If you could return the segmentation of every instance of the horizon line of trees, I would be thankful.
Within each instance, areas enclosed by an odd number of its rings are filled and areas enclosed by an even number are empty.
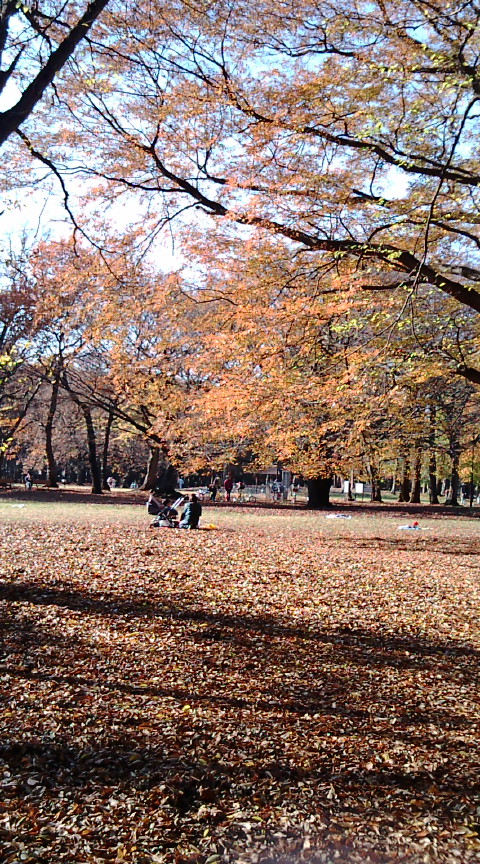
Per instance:
[[[306,476],[310,506],[326,506],[333,474],[366,479],[372,486],[372,500],[381,500],[381,488],[394,469],[401,501],[419,501],[421,484],[428,480],[431,503],[438,503],[438,482],[447,480],[453,505],[458,503],[460,482],[477,483],[480,453],[476,450],[480,403],[476,387],[460,377],[447,376],[434,358],[430,366],[412,351],[411,340],[390,334],[391,350],[387,356],[376,346],[372,357],[364,353],[365,332],[370,343],[370,319],[352,321],[351,306],[332,320],[322,297],[320,309],[327,322],[319,321],[311,335],[312,304],[304,321],[300,323],[297,304],[275,306],[268,294],[262,307],[254,294],[257,318],[252,330],[252,310],[231,313],[226,341],[218,324],[224,313],[226,287],[202,304],[182,280],[162,276],[134,259],[129,248],[121,247],[115,271],[93,252],[52,241],[27,250],[5,268],[0,303],[2,365],[0,388],[0,478],[8,455],[18,453],[23,466],[39,465],[46,485],[56,487],[63,472],[75,471],[81,483],[89,473],[93,493],[102,494],[108,476],[116,472],[146,488],[175,486],[177,472],[207,477],[228,465],[241,466],[243,471],[279,460],[293,472]],[[349,362],[335,369],[331,361],[348,348]],[[240,304],[241,294],[236,284],[228,296]],[[274,318],[275,328],[265,328],[261,317]],[[257,342],[269,338],[263,353]]]

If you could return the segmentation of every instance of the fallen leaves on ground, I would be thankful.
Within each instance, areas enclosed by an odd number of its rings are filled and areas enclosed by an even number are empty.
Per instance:
[[[0,843],[4,862],[194,862],[286,860],[396,861],[456,863],[480,861],[479,632],[479,542],[469,541],[422,539],[421,543],[379,538],[336,537],[245,526],[236,531],[204,532],[153,531],[134,525],[43,524],[4,526],[0,572],[1,644]]]

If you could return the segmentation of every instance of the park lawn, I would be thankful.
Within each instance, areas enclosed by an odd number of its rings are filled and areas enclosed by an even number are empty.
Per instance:
[[[0,658],[0,844],[4,862],[171,862],[262,861],[273,855],[294,859],[333,860],[341,849],[341,862],[396,861],[455,864],[480,861],[479,700],[480,657],[478,521],[467,519],[421,519],[426,531],[398,531],[408,517],[364,515],[329,521],[323,513],[206,509],[203,522],[218,524],[218,531],[185,532],[153,529],[140,505],[18,503],[6,498],[0,504],[0,591],[2,652]]]
[[[111,504],[93,503],[89,500],[76,503],[43,500],[19,500],[11,498],[0,498],[0,521],[7,524],[13,525],[45,523],[50,524],[58,524],[67,523],[73,526],[81,524],[83,529],[90,524],[94,527],[99,524],[125,523],[129,525],[144,525],[149,521],[146,517],[145,507],[140,504],[115,506]]]

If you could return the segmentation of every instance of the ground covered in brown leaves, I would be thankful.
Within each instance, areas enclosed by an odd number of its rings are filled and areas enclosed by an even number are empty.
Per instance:
[[[2,701],[0,705],[0,860],[6,862],[198,862],[271,860],[442,862],[448,864],[480,861],[479,630],[480,583],[478,521],[438,523],[427,532],[398,532],[398,520],[328,521],[320,514],[276,519],[265,512],[258,516],[224,516],[220,531],[151,530],[136,514],[118,519],[12,518],[1,523],[0,601]]]

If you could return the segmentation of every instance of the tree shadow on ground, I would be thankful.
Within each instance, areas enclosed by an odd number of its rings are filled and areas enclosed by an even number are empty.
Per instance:
[[[426,550],[432,557],[436,554],[451,556],[480,556],[480,539],[468,538],[463,538],[460,545],[458,537],[433,537],[412,531],[407,533],[409,537],[380,537],[376,536],[358,537],[341,536],[334,539],[325,539],[325,545],[336,546],[340,545],[344,548],[363,549],[402,551],[412,552],[412,541],[415,552]]]
[[[26,740],[16,739],[0,743],[0,758],[14,775],[17,771],[22,777],[4,784],[3,793],[8,797],[26,797],[32,802],[44,794],[42,787],[58,793],[68,787],[81,790],[83,795],[103,784],[103,795],[112,795],[112,784],[120,791],[131,787],[144,792],[167,783],[167,806],[173,805],[184,812],[205,802],[221,804],[222,793],[241,784],[261,785],[264,779],[274,780],[272,794],[276,794],[278,786],[290,789],[292,784],[304,781],[319,787],[333,783],[338,797],[341,790],[360,794],[377,789],[380,797],[391,794],[393,790],[402,796],[405,791],[413,796],[425,793],[425,803],[435,801],[439,810],[446,812],[446,798],[452,803],[463,797],[480,793],[480,779],[444,778],[441,771],[418,770],[408,774],[387,766],[367,767],[362,771],[339,769],[326,762],[313,769],[294,765],[286,758],[269,759],[254,765],[250,762],[238,760],[229,766],[214,756],[209,760],[195,758],[194,750],[186,745],[180,756],[177,744],[148,746],[133,739],[129,728],[121,735],[107,735],[100,743],[92,739],[91,744],[81,746],[69,740],[66,733],[62,736],[33,737]],[[415,808],[422,811],[422,802],[416,798]],[[34,776],[36,783],[26,783],[22,780]]]
[[[46,588],[35,583],[22,580],[17,582],[0,583],[0,602],[21,602],[41,606],[56,606],[74,611],[105,617],[120,617],[126,619],[157,618],[163,620],[206,624],[211,626],[195,634],[196,641],[234,641],[242,638],[239,634],[262,634],[266,637],[290,638],[331,645],[337,649],[350,648],[367,663],[418,668],[418,662],[425,658],[463,658],[477,662],[480,669],[480,651],[466,644],[440,638],[434,639],[418,634],[391,633],[387,635],[377,634],[368,629],[351,627],[320,629],[316,626],[289,625],[277,617],[268,615],[227,614],[192,605],[187,596],[176,601],[164,600],[126,599],[122,596],[112,595],[108,598],[103,594],[83,589]],[[249,645],[248,639],[240,643],[243,648]]]
[[[293,625],[270,615],[223,614],[207,607],[188,606],[188,598],[157,602],[102,595],[86,589],[44,588],[33,582],[18,581],[0,585],[3,615],[0,619],[5,661],[0,666],[0,677],[12,687],[22,684],[40,704],[47,704],[61,686],[67,690],[54,709],[61,730],[43,734],[40,721],[0,745],[0,756],[10,775],[3,787],[7,802],[24,808],[40,806],[45,795],[60,808],[74,804],[88,817],[90,795],[106,809],[109,798],[140,796],[148,812],[163,812],[165,845],[179,843],[183,820],[207,806],[200,822],[215,831],[224,826],[228,843],[240,839],[242,831],[227,819],[235,806],[248,807],[253,795],[265,811],[285,804],[305,814],[321,813],[328,828],[330,819],[346,813],[355,819],[394,818],[406,809],[448,823],[461,801],[460,819],[473,812],[480,790],[477,774],[479,755],[454,735],[468,729],[472,721],[453,704],[424,703],[421,689],[405,705],[403,683],[416,673],[440,672],[443,680],[479,681],[479,651],[452,640],[395,632],[384,636],[364,628],[333,628]],[[32,620],[32,609],[51,606],[82,613],[140,631],[143,625],[161,638],[167,624],[174,644],[184,652],[178,659],[176,684],[166,674],[162,683],[163,657],[145,655],[139,672],[139,654],[121,646],[105,672],[106,647],[85,638],[69,636],[45,619]],[[354,765],[342,764],[338,742],[350,736],[368,741],[370,750],[396,744],[422,752],[428,765],[381,764],[364,755]],[[139,710],[113,711],[109,696],[138,697]],[[166,728],[148,712],[165,705],[175,719]],[[141,725],[150,717],[151,744],[145,745]],[[286,730],[295,736],[297,750],[289,750],[283,736]],[[230,742],[231,729],[241,726],[249,733]],[[265,730],[272,747],[265,753],[258,730]],[[310,733],[322,742],[317,750],[308,749]],[[77,653],[83,656],[83,674],[74,669]],[[375,682],[388,678],[388,688],[376,693]],[[90,727],[93,700],[97,714],[96,726]],[[57,853],[68,847],[68,839],[59,841]],[[201,719],[204,709],[212,713],[209,721]],[[185,703],[194,710],[182,716]],[[231,680],[238,683],[238,692],[232,692]]]
[[[85,589],[77,591],[39,588],[33,584],[23,582],[0,585],[0,601],[60,607],[101,617],[121,619],[123,623],[159,622],[182,627],[182,642],[192,644],[191,660],[217,670],[219,650],[231,648],[227,661],[228,667],[247,681],[262,681],[254,702],[257,710],[273,710],[303,714],[326,712],[331,716],[344,717],[360,722],[368,717],[366,709],[354,705],[349,697],[353,686],[368,682],[370,673],[385,670],[394,675],[414,671],[442,673],[443,679],[475,684],[480,680],[480,652],[470,646],[451,640],[428,638],[424,636],[390,632],[387,636],[361,628],[331,628],[291,626],[272,616],[228,615],[203,608],[182,608],[179,603],[127,600],[117,597],[107,599]],[[70,674],[62,668],[61,654],[72,650],[71,639],[25,618],[19,621],[15,615],[1,620],[3,641],[15,641],[28,652],[22,667],[10,668],[9,673],[39,679],[44,675],[45,664],[56,667],[50,671],[51,679],[91,686],[93,680]],[[134,671],[130,680],[102,681],[102,687],[181,700],[206,700],[234,708],[244,708],[252,705],[252,700],[226,693],[218,685],[206,695],[180,686],[172,687],[146,686],[143,680],[137,684]],[[407,715],[400,699],[396,700],[392,692],[390,707],[397,705],[397,716],[412,725],[436,724],[449,728],[462,728],[470,722],[456,710],[424,708],[420,694],[417,707],[410,704]],[[90,653],[92,669],[102,654],[94,645],[86,643],[82,650]],[[270,670],[281,670],[285,673],[279,686],[277,679],[269,685]],[[47,645],[53,646],[55,656],[44,654]],[[43,652],[34,657],[40,644]]]

